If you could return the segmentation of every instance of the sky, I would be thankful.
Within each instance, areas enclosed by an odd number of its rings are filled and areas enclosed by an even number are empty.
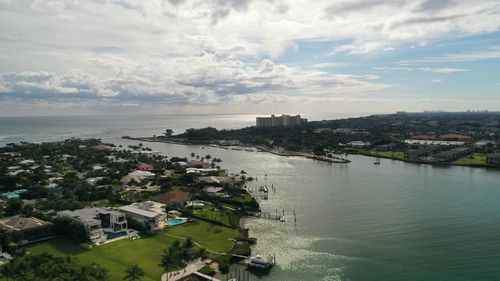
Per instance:
[[[321,113],[380,113],[400,111],[444,110],[450,111],[473,110],[500,110],[500,0],[308,0],[135,0],[0,0],[0,115],[155,114],[201,113],[205,114],[266,113],[314,114]]]

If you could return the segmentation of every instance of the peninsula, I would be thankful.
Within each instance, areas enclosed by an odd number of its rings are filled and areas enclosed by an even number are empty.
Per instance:
[[[440,165],[459,165],[481,167],[498,167],[500,163],[500,155],[498,145],[500,137],[500,113],[494,112],[431,112],[415,113],[399,112],[395,114],[381,115],[334,120],[308,121],[297,116],[288,116],[264,118],[258,117],[255,126],[230,130],[220,130],[210,127],[198,129],[189,129],[182,133],[174,135],[168,128],[163,136],[132,138],[139,140],[192,144],[215,145],[222,148],[252,146],[259,150],[285,156],[302,156],[323,161],[347,163],[344,154],[360,154],[380,158],[386,158],[410,162]]]

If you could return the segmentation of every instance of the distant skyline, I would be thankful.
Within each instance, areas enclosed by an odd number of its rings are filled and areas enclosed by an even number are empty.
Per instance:
[[[443,110],[450,111],[481,110],[500,111],[500,0],[342,0],[338,1],[222,0],[157,0],[143,1],[121,0],[0,0],[0,116],[19,115],[135,114],[216,113],[220,114],[249,113],[255,114],[384,113],[403,111]]]

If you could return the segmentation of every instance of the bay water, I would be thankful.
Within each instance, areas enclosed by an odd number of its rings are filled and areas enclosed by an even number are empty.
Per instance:
[[[268,200],[260,200],[262,209],[274,213],[276,209],[285,210],[286,223],[262,219],[245,219],[243,223],[258,240],[254,254],[276,254],[277,266],[267,275],[252,275],[251,280],[468,280],[500,280],[500,170],[460,167],[440,167],[407,163],[399,161],[382,159],[380,165],[373,165],[373,158],[356,155],[347,156],[352,162],[348,164],[331,164],[298,157],[282,157],[266,153],[226,150],[210,147],[156,143],[147,143],[146,145],[168,156],[188,156],[193,152],[202,156],[207,154],[223,159],[222,166],[233,172],[244,170],[250,175],[258,178],[252,185],[274,185],[277,193],[271,192]],[[71,137],[97,137],[109,142],[126,145],[138,143],[134,141],[121,139],[122,135],[137,136],[161,135],[167,127],[179,132],[190,127],[213,126],[219,128],[235,128],[253,125],[255,115],[163,115],[158,116],[64,117],[18,117],[0,118],[0,146],[10,142],[27,141],[35,142],[59,140]],[[297,225],[293,219],[294,209],[297,217]]]

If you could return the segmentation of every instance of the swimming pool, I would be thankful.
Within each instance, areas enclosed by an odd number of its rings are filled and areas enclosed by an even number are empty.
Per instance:
[[[198,206],[198,207],[207,205],[208,203],[209,205],[209,202],[201,200],[195,200],[188,202],[187,206]]]
[[[166,221],[166,223],[167,227],[171,227],[175,226],[180,225],[187,222],[187,220],[186,218],[182,218],[178,217],[179,218],[168,218]]]

